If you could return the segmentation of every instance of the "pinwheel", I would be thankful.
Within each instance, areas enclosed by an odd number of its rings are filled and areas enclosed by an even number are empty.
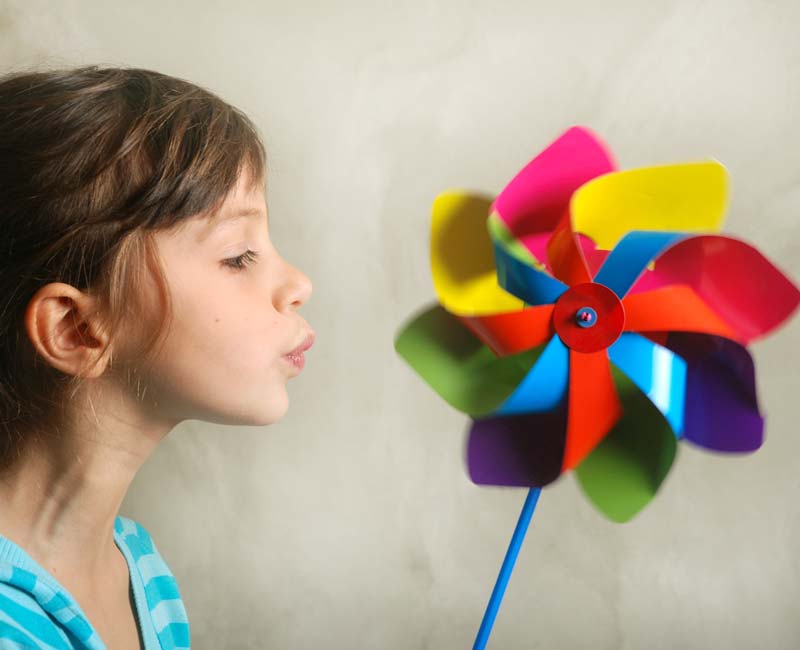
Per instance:
[[[758,251],[740,239],[720,235],[727,202],[727,172],[714,160],[619,171],[607,146],[586,127],[572,127],[521,169],[496,198],[454,190],[436,197],[432,212],[430,263],[438,302],[413,318],[395,337],[396,352],[450,405],[472,417],[465,456],[470,478],[478,485],[529,487],[529,492],[474,647],[483,649],[541,489],[573,469],[586,496],[606,517],[617,522],[628,521],[653,499],[674,461],[679,439],[715,452],[748,453],[762,446],[764,422],[757,401],[754,364],[745,345],[773,331],[791,316],[800,301],[799,289]]]

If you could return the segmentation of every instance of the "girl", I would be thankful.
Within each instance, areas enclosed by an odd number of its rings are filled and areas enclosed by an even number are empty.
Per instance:
[[[190,648],[189,623],[175,579],[143,526],[117,513],[134,475],[164,437],[185,418],[237,425],[266,425],[281,418],[289,405],[284,383],[303,369],[303,351],[313,344],[314,333],[297,309],[311,297],[310,279],[283,260],[269,239],[265,186],[266,155],[257,129],[242,112],[195,84],[149,70],[89,66],[73,69],[17,73],[0,78],[0,648],[121,650]]]

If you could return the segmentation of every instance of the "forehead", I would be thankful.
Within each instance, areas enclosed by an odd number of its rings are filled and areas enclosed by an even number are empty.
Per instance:
[[[243,220],[257,221],[261,219],[268,221],[267,209],[264,188],[263,186],[250,187],[250,175],[244,174],[240,178],[236,185],[225,199],[217,211],[203,218],[195,220],[193,227],[195,231],[195,238],[200,244],[214,233],[226,230]]]

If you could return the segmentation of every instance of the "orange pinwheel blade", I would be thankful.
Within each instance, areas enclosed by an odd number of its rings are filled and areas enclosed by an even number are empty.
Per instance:
[[[583,353],[570,349],[569,386],[567,431],[562,471],[573,469],[599,444],[620,418],[622,414],[622,407],[613,380],[607,349],[591,353]]]
[[[592,277],[580,243],[577,234],[573,231],[571,216],[567,209],[554,231],[547,245],[547,252],[549,264],[555,277],[570,286],[591,282]]]
[[[468,327],[474,334],[498,356],[505,356],[533,348],[542,344],[549,340],[554,333],[552,322],[552,313],[554,309],[554,304],[528,307],[520,311],[486,316],[466,317],[459,317],[462,323]]]
[[[637,332],[676,331],[694,332],[718,335],[735,340],[739,339],[736,331],[732,328],[704,302],[691,287],[684,285],[674,285],[635,294],[630,294],[623,299],[626,317],[624,330]]]

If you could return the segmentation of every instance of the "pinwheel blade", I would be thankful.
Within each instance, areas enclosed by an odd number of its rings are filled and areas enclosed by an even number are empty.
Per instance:
[[[628,231],[718,232],[722,225],[727,202],[727,173],[723,165],[715,161],[649,167],[610,173],[589,181],[575,192],[570,203],[573,231],[589,236],[600,248],[611,250]]]
[[[518,312],[472,317],[460,317],[460,319],[472,332],[498,356],[506,356],[539,346],[548,341],[554,333],[552,322],[553,305],[541,305],[526,308]]]
[[[544,266],[527,260],[523,261],[500,241],[495,241],[494,245],[497,280],[501,287],[529,305],[535,305],[552,304],[567,289],[567,285],[549,275],[544,269]]]
[[[528,254],[531,264],[555,277],[548,254],[548,244],[552,237],[552,232],[540,233],[534,235],[526,236],[524,244],[514,236],[500,220],[496,214],[491,214],[489,220],[502,224],[496,228],[501,228],[508,233],[508,239],[518,244],[518,248]],[[593,241],[588,237],[579,233],[575,235],[581,249],[581,253],[586,263],[590,277],[594,277],[599,270],[610,251],[598,249]],[[527,259],[523,256],[518,255],[520,259]]]
[[[490,414],[511,394],[528,374],[543,351],[545,346],[507,357],[498,357],[469,331],[458,319],[439,305],[435,305],[415,317],[398,334],[395,340],[395,350],[445,401],[458,410],[475,417]]]
[[[434,286],[440,302],[448,311],[458,315],[471,316],[515,311],[523,307],[522,302],[498,286],[492,242],[487,232],[486,222],[490,203],[489,198],[458,192],[447,192],[438,196],[433,203],[430,237],[430,262]]]
[[[609,357],[612,363],[619,367],[653,403],[668,421],[677,438],[683,434],[684,411],[686,395],[686,364],[684,360],[668,349],[634,333],[627,332],[622,334],[617,341],[608,348]]]
[[[588,499],[608,518],[619,523],[629,521],[653,499],[667,475],[676,455],[677,441],[669,424],[648,398],[623,373],[612,367],[614,382],[622,403],[623,414],[614,427],[575,470],[578,482]]]
[[[583,353],[570,349],[569,386],[567,430],[563,464],[563,471],[576,468],[597,445],[615,424],[621,415],[621,408],[612,377],[607,350],[589,353]]]
[[[493,415],[511,415],[552,410],[561,406],[566,396],[568,387],[568,373],[569,351],[558,336],[553,336],[540,355],[533,366],[511,395],[494,411]]]
[[[624,330],[637,332],[647,335],[657,332],[665,333],[669,331],[694,332],[713,334],[735,339],[737,335],[735,331],[700,299],[692,288],[685,285],[673,285],[642,293],[630,294],[623,299],[625,314]],[[663,340],[659,338],[658,342],[663,344]]]
[[[570,286],[591,282],[592,278],[582,247],[577,235],[572,231],[570,215],[568,209],[554,231],[547,245],[547,253],[550,269],[555,277]]]
[[[688,286],[735,332],[737,340],[745,344],[763,337],[784,322],[800,305],[800,292],[794,283],[756,249],[743,241],[722,235],[705,235],[685,239],[668,248],[655,262],[655,269],[641,278],[631,290],[630,296],[666,286],[682,284]]]
[[[686,402],[684,420],[684,438],[694,444],[713,451],[736,453],[750,453],[760,448],[763,442],[764,422],[759,410],[753,359],[745,347],[724,337],[678,332],[670,332],[665,346],[682,357],[687,364],[686,393],[692,397]]]
[[[538,270],[543,271],[554,277],[548,253],[548,245],[552,237],[552,232],[544,232],[517,238],[496,213],[492,213],[487,221],[487,225],[491,238],[495,244],[500,244],[511,254],[518,259],[529,264]],[[590,278],[600,269],[610,251],[598,250],[593,241],[584,235],[576,234],[575,239],[581,250],[579,254],[583,259]]]
[[[668,247],[687,237],[686,233],[662,232],[632,231],[623,236],[608,256],[593,280],[611,289],[622,299],[636,281],[645,271],[649,263]]]
[[[616,166],[611,153],[602,140],[585,127],[572,127],[562,134],[524,167],[508,184],[497,197],[491,208],[491,213],[497,213],[514,235],[526,246],[529,237],[552,231],[564,213],[575,190],[591,179],[614,170]]]
[[[493,416],[473,421],[468,434],[466,453],[469,476],[474,483],[481,485],[533,487],[543,486],[557,479],[561,472],[566,423],[566,411],[562,408],[554,411],[507,416]]]
[[[562,293],[567,289],[567,285],[550,275],[545,264],[540,260],[516,238],[495,214],[488,219],[487,228],[494,246],[494,256],[498,282],[503,289],[519,298],[529,305],[551,304]]]

